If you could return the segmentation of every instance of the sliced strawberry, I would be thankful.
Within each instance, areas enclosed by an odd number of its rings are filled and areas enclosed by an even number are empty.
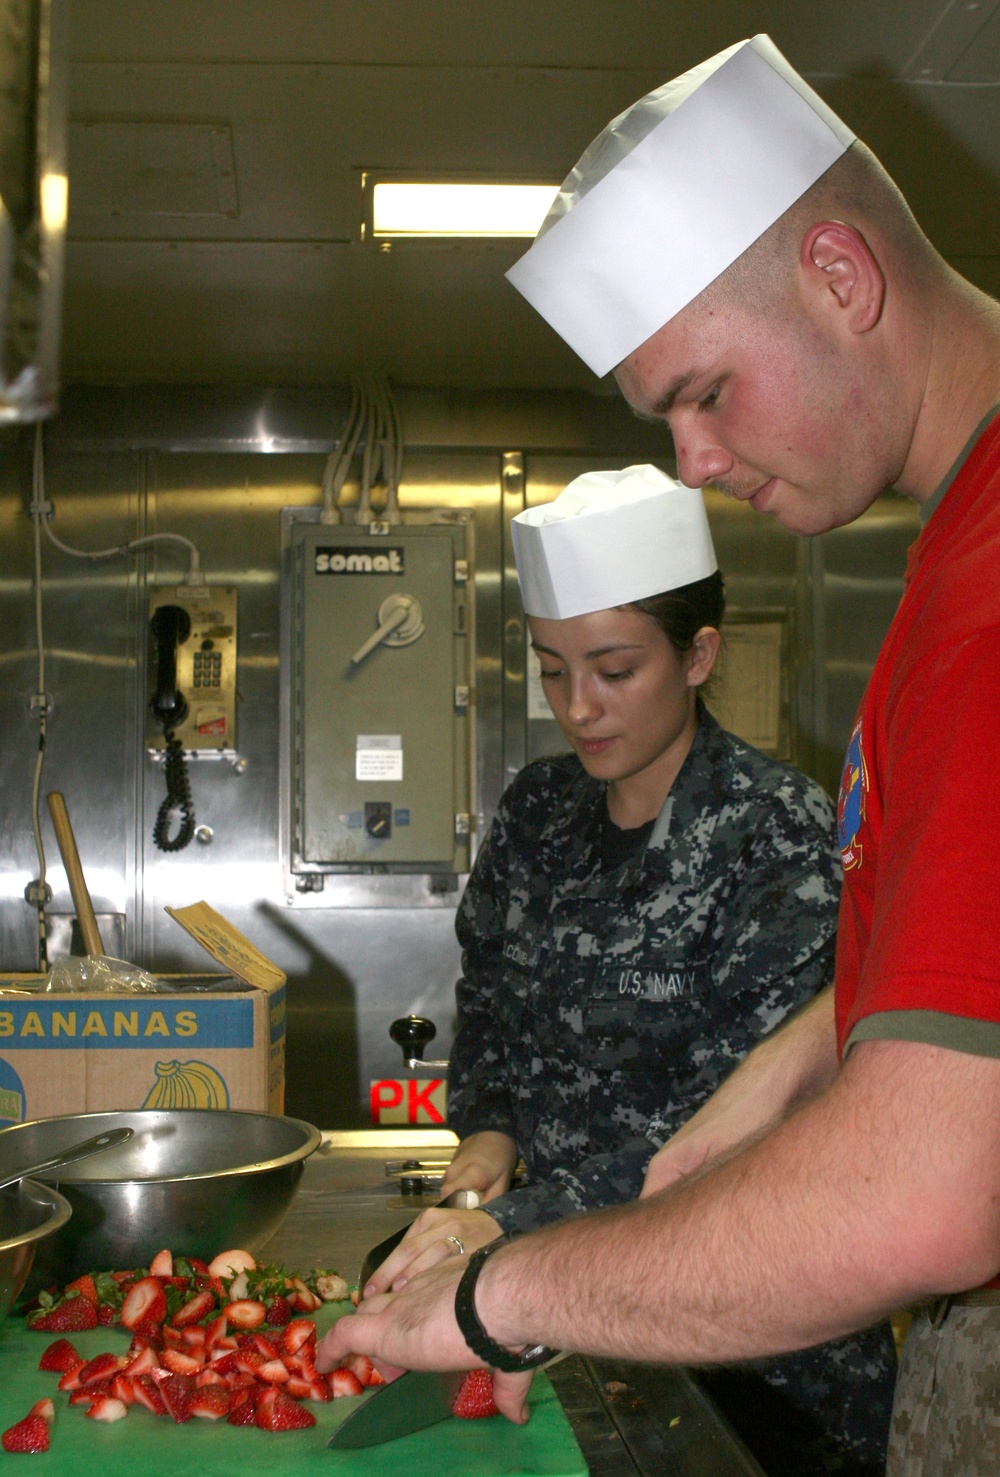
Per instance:
[[[150,1263],[149,1270],[150,1275],[161,1277],[172,1277],[174,1270],[173,1255],[169,1250],[165,1249],[157,1253]]]
[[[357,1377],[363,1388],[371,1384],[371,1377],[374,1371],[372,1363],[368,1356],[360,1354],[352,1354],[345,1357],[341,1362],[341,1367],[351,1370]]]
[[[378,1387],[386,1384],[385,1378],[377,1369],[373,1368],[371,1377],[369,1381],[369,1387]]]
[[[360,1299],[360,1289],[352,1289],[349,1294],[349,1299],[356,1308],[359,1305]]]
[[[63,1374],[58,1383],[57,1387],[60,1391],[71,1392],[80,1387],[80,1372],[86,1367],[86,1361],[81,1359],[77,1364]]]
[[[166,1298],[162,1281],[158,1278],[150,1276],[142,1278],[134,1284],[126,1295],[119,1315],[121,1324],[130,1331],[135,1331],[142,1325],[150,1322],[162,1324],[166,1316]]]
[[[71,1342],[63,1338],[55,1341],[46,1348],[41,1357],[38,1368],[42,1371],[64,1373],[82,1363],[81,1357]]]
[[[255,1350],[241,1350],[236,1353],[234,1360],[234,1368],[238,1371],[256,1376],[259,1370],[267,1361]]]
[[[267,1359],[274,1359],[279,1357],[279,1349],[276,1344],[265,1336],[258,1333],[251,1336],[254,1347]]]
[[[164,1324],[161,1328],[161,1341],[163,1346],[177,1348],[182,1346],[184,1341],[181,1330],[175,1329],[168,1324]]]
[[[262,1388],[254,1376],[245,1372],[235,1370],[223,1376],[228,1388],[232,1391],[240,1389],[249,1389],[253,1391],[258,1391]]]
[[[134,1379],[141,1375],[151,1372],[154,1368],[158,1367],[159,1361],[158,1353],[151,1346],[146,1346],[130,1360],[123,1372],[127,1377]]]
[[[133,1269],[127,1270],[114,1271],[109,1274],[114,1281],[120,1286],[127,1284],[132,1284],[137,1278],[137,1272]]]
[[[467,1373],[452,1403],[452,1411],[455,1416],[468,1419],[478,1419],[498,1414],[498,1410],[493,1398],[493,1377],[490,1369],[474,1369]]]
[[[292,1278],[292,1289],[288,1295],[288,1300],[294,1309],[303,1313],[311,1313],[322,1307],[322,1299],[310,1291],[303,1281],[298,1278]]]
[[[99,1300],[97,1289],[93,1276],[89,1274],[84,1274],[66,1285],[66,1292],[76,1292],[91,1302],[96,1306]]]
[[[198,1388],[203,1388],[209,1385],[215,1384],[229,1388],[223,1375],[219,1374],[215,1369],[208,1367],[201,1370],[195,1378],[195,1383]]]
[[[163,1341],[162,1325],[154,1319],[147,1318],[142,1320],[132,1330],[134,1338],[139,1338],[152,1347],[159,1348],[163,1346]]]
[[[222,1278],[232,1278],[244,1271],[254,1271],[257,1266],[256,1260],[251,1253],[242,1249],[236,1249],[222,1252],[216,1255],[208,1265],[207,1271],[210,1276],[216,1276]]]
[[[318,1374],[308,1382],[308,1394],[305,1398],[318,1402],[327,1402],[334,1398],[332,1389],[326,1379]],[[290,1389],[290,1382],[286,1389]]]
[[[294,1353],[300,1350],[307,1341],[315,1339],[317,1331],[315,1321],[303,1318],[299,1318],[290,1323],[284,1330],[281,1341],[285,1349],[290,1353]]]
[[[167,1410],[175,1422],[182,1423],[192,1419],[192,1404],[196,1388],[192,1379],[186,1375],[174,1373],[161,1383],[159,1389]]]
[[[231,1406],[227,1419],[228,1423],[235,1426],[254,1426],[256,1421],[256,1414],[254,1401],[247,1390],[231,1391]],[[238,1395],[242,1397],[238,1400],[234,1397]]]
[[[115,1325],[119,1322],[118,1313],[113,1305],[106,1303],[100,1303],[97,1308],[97,1322],[99,1326],[107,1327]]]
[[[130,1406],[135,1403],[136,1398],[132,1379],[126,1373],[121,1373],[113,1379],[111,1387],[111,1395],[126,1406]]]
[[[243,1330],[250,1330],[258,1328],[266,1320],[266,1309],[264,1304],[256,1300],[242,1299],[232,1302],[227,1306],[226,1313],[229,1326]]]
[[[109,1353],[101,1353],[91,1360],[79,1372],[79,1383],[81,1387],[93,1385],[113,1378],[123,1367],[116,1355]]]
[[[119,1374],[111,1382],[111,1394],[124,1405],[134,1405],[136,1401],[136,1392],[128,1374]]]
[[[40,1316],[36,1315],[28,1321],[33,1331],[64,1333],[84,1331],[97,1326],[97,1313],[96,1306],[83,1296],[76,1294]]]
[[[280,1389],[266,1390],[258,1400],[255,1423],[259,1429],[275,1432],[307,1428],[316,1425],[315,1416],[297,1403]]]
[[[83,1406],[89,1409],[90,1405],[99,1397],[100,1392],[96,1391],[94,1387],[86,1389],[79,1389],[75,1390],[70,1394],[68,1402],[70,1406]],[[104,1392],[105,1393],[110,1393],[110,1387]]]
[[[40,1416],[50,1425],[53,1423],[55,1415],[55,1408],[54,1403],[51,1398],[45,1397],[34,1404],[29,1412],[29,1416]]]
[[[257,1369],[256,1373],[259,1380],[275,1385],[287,1383],[289,1377],[289,1372],[281,1360],[276,1358],[264,1363]]]
[[[219,1343],[226,1333],[227,1321],[224,1311],[215,1318],[209,1321],[205,1326],[205,1343],[206,1351],[211,1352]]]
[[[210,1291],[206,1290],[197,1293],[185,1303],[173,1316],[171,1320],[172,1326],[176,1328],[184,1328],[189,1325],[198,1323],[209,1314],[214,1311],[216,1301],[214,1294]]]
[[[166,1415],[166,1407],[157,1382],[148,1375],[141,1375],[133,1381],[133,1389],[137,1403],[141,1403],[154,1415]]]
[[[187,1257],[187,1261],[193,1272],[202,1275],[208,1275],[208,1266],[203,1260],[193,1257]]]
[[[286,1392],[294,1399],[306,1399],[310,1397],[311,1383],[300,1375],[289,1375],[284,1387]],[[323,1383],[327,1399],[333,1398],[324,1380]]]
[[[175,1375],[192,1376],[198,1373],[204,1366],[204,1355],[200,1359],[195,1351],[184,1352],[178,1349],[167,1348],[160,1357],[160,1363]]]
[[[341,1367],[330,1372],[327,1377],[328,1383],[334,1398],[359,1395],[363,1392],[363,1388],[359,1380],[352,1370]]]
[[[191,1412],[193,1416],[214,1420],[225,1418],[229,1414],[230,1394],[225,1384],[202,1387],[198,1389],[192,1401]]]
[[[274,1327],[282,1327],[290,1323],[294,1316],[294,1311],[285,1296],[277,1295],[267,1303],[267,1325]]]
[[[239,1351],[213,1351],[213,1354],[219,1354],[217,1358],[213,1357],[211,1361],[213,1368],[222,1375],[226,1375],[236,1370],[236,1360]]]
[[[11,1453],[35,1453],[47,1451],[49,1447],[49,1423],[38,1414],[30,1414],[3,1432],[0,1443],[5,1451]]]
[[[124,1418],[127,1414],[127,1407],[122,1401],[111,1395],[103,1396],[92,1403],[87,1413],[88,1418],[109,1423],[113,1423]]]

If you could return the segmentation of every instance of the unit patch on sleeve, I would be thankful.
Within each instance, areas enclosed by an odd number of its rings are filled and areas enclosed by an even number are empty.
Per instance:
[[[843,867],[847,871],[860,866],[862,861],[862,846],[858,839],[864,817],[868,780],[862,740],[862,721],[859,717],[851,734],[840,784],[837,812],[838,837]]]

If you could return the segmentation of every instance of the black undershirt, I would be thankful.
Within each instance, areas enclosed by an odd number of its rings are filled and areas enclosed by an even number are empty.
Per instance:
[[[605,802],[602,824],[601,851],[602,870],[607,871],[614,870],[628,860],[647,843],[652,831],[654,820],[649,821],[638,827],[626,829],[618,827],[611,819]]]

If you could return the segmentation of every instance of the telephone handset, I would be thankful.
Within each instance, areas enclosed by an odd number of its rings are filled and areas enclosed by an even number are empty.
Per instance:
[[[177,648],[190,636],[191,622],[188,612],[178,605],[161,605],[154,611],[150,624],[156,643],[156,689],[150,703],[152,715],[167,727],[173,727],[183,722],[188,712],[188,705],[179,689],[177,681]]]
[[[154,843],[161,851],[172,852],[185,848],[194,836],[195,817],[183,746],[174,729],[187,719],[189,708],[177,682],[177,650],[187,639],[191,630],[190,616],[181,606],[167,604],[156,607],[150,622],[151,633],[156,643],[156,685],[149,705],[154,718],[163,725],[165,745],[165,768],[167,793],[159,809],[153,832]],[[180,827],[175,837],[168,837],[173,812],[180,812]]]

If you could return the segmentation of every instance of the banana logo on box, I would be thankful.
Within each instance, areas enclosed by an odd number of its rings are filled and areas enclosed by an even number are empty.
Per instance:
[[[143,1109],[228,1109],[230,1100],[226,1082],[215,1068],[206,1063],[192,1060],[184,1063],[173,1060],[155,1063],[156,1082],[142,1105]]]

